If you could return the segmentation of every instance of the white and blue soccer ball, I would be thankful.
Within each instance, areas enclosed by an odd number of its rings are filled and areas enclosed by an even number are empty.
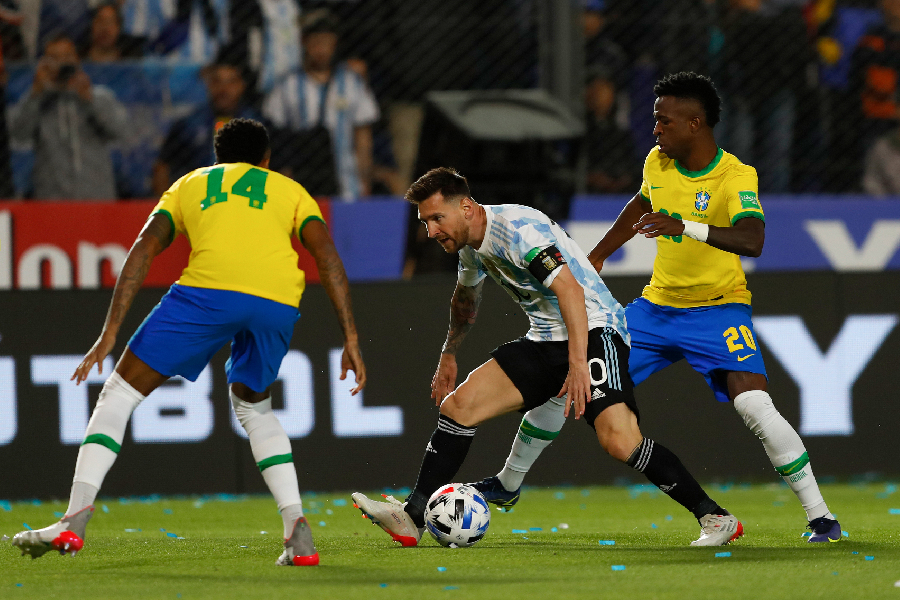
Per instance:
[[[483,538],[490,524],[490,508],[484,497],[473,486],[457,483],[444,485],[434,493],[428,501],[425,516],[425,526],[438,543],[446,547],[454,548],[471,546]]]

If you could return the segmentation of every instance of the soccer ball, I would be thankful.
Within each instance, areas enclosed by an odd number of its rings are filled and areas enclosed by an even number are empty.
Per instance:
[[[433,494],[427,504],[425,519],[426,527],[437,542],[446,547],[454,548],[471,546],[483,538],[490,524],[490,509],[485,499],[474,487],[464,484],[454,483],[442,487]]]

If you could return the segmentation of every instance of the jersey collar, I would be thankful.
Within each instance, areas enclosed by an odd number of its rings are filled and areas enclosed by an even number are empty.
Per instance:
[[[674,162],[679,173],[687,177],[694,178],[700,177],[708,174],[718,165],[723,155],[723,151],[721,148],[717,148],[717,152],[712,162],[703,169],[698,171],[692,171],[688,170],[676,160]]]
[[[489,247],[488,240],[491,235],[493,220],[494,216],[488,205],[481,205],[485,211],[486,224],[484,237],[480,246],[477,250],[473,249],[477,253],[486,255],[489,254],[488,249]]]

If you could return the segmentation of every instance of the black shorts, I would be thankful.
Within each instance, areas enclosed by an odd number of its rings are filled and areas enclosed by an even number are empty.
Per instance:
[[[525,412],[543,404],[557,395],[565,382],[568,372],[568,341],[548,341],[536,342],[523,337],[494,349],[491,354],[522,395],[524,400],[524,406],[519,412]],[[587,423],[593,427],[594,420],[607,407],[624,402],[639,419],[639,413],[633,393],[633,384],[628,372],[629,348],[618,334],[612,329],[599,327],[589,331],[587,356],[591,373],[591,401],[587,403],[584,416]]]

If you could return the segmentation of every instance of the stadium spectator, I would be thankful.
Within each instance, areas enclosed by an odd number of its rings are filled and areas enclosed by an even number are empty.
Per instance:
[[[277,150],[273,141],[273,157],[286,154],[290,162],[284,167],[312,193],[325,195],[335,193],[346,202],[371,194],[373,155],[372,126],[379,118],[379,107],[364,78],[347,63],[335,61],[338,41],[337,21],[332,14],[324,10],[316,10],[304,17],[302,30],[303,42],[303,68],[281,80],[265,98],[262,111],[274,125],[290,132],[289,143]],[[337,181],[336,188],[325,176],[333,163]]]
[[[91,19],[90,0],[40,0],[37,48],[46,48],[48,43],[64,35],[78,44],[87,38]]]
[[[620,88],[627,82],[628,68],[628,57],[620,45],[612,41],[604,31],[607,21],[606,12],[606,0],[583,0],[583,12],[582,16],[585,42],[585,60],[587,65],[604,65],[611,73]]]
[[[617,117],[617,89],[612,73],[603,66],[595,66],[588,69],[586,89],[587,129],[585,138],[588,164],[588,176],[587,185],[588,191],[598,193],[618,193],[632,190],[638,184],[640,173],[640,162],[636,157],[635,147],[630,131],[619,123]]]
[[[21,33],[19,27],[22,18],[16,3],[9,0],[0,0],[0,43],[2,47],[0,53],[0,106],[5,106],[7,75],[4,62],[8,59],[22,58],[24,50]],[[0,112],[0,198],[12,198],[15,194],[12,172],[10,162],[10,143],[5,110]],[[14,50],[11,56],[10,49]]]
[[[852,59],[851,80],[854,89],[858,95],[858,114],[862,116],[859,130],[860,155],[868,148],[872,147],[876,140],[893,130],[898,125],[898,77],[900,77],[900,0],[880,0],[884,20],[868,29],[860,40]]]
[[[299,0],[244,0],[233,3],[231,15],[231,41],[245,49],[247,62],[251,68],[259,74],[258,87],[259,91],[264,94],[269,92],[281,78],[302,68],[301,53],[300,7]]]
[[[878,139],[866,154],[864,165],[864,172],[862,182],[862,188],[868,194],[879,197],[892,196],[900,196],[900,128],[895,130]]]
[[[165,23],[157,38],[150,43],[150,51],[157,54],[188,61],[204,63],[214,60],[221,48],[229,44],[231,39],[229,31],[231,0],[175,0],[174,14],[169,21]],[[164,2],[163,11],[153,11],[154,23],[159,21],[158,13],[171,14],[171,6],[167,10]]]
[[[232,64],[227,48],[221,53],[217,60],[205,68],[201,75],[207,90],[209,102],[185,117],[173,123],[166,136],[158,158],[154,165],[152,178],[154,194],[161,195],[171,184],[182,176],[200,167],[214,163],[213,142],[214,134],[223,125],[235,117],[258,119],[259,115],[255,109],[245,103],[245,95],[247,88],[247,75],[243,66]]]
[[[731,0],[723,22],[724,41],[723,58],[726,69],[721,79],[723,96],[726,106],[722,121],[722,146],[745,163],[758,167],[760,190],[768,192],[788,192],[792,179],[792,157],[795,125],[797,120],[797,99],[806,82],[806,67],[813,58],[802,10],[805,0]]]
[[[112,91],[104,86],[94,85],[81,67],[74,42],[63,34],[49,41],[37,66],[31,90],[14,109],[10,124],[10,132],[13,139],[34,144],[35,159],[32,179],[33,195],[35,199],[114,199],[116,195],[110,144],[123,136],[127,126],[127,112]]]
[[[123,23],[122,14],[118,3],[114,1],[106,1],[94,10],[90,28],[90,34],[81,54],[84,60],[94,62],[111,62],[126,59],[142,58],[144,51],[145,39],[125,34],[122,30]]]

